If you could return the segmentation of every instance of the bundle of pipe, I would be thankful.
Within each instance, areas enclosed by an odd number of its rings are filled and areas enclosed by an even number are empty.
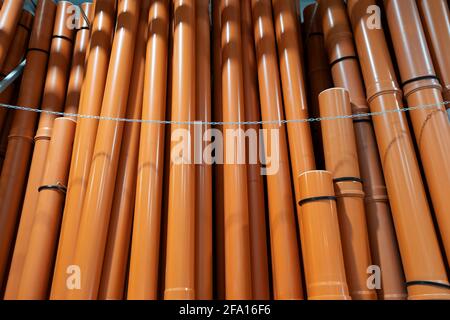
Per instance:
[[[299,19],[299,9],[293,0],[97,0],[74,8],[66,1],[38,0],[33,26],[31,14],[20,11],[22,4],[4,0],[0,15],[0,68],[5,78],[23,59],[27,47],[25,68],[18,95],[12,85],[0,96],[0,151],[6,151],[0,181],[0,293],[6,299],[202,299],[301,299],[322,300],[397,299],[450,299],[450,287],[445,269],[449,259],[450,214],[444,200],[450,185],[450,128],[445,111],[449,82],[447,50],[450,33],[448,7],[444,0],[384,0],[384,7],[375,7],[376,0],[321,0],[305,9],[303,31]],[[395,54],[403,84],[403,92],[398,84],[391,52]],[[402,99],[404,92],[414,135],[410,134]],[[23,106],[40,112],[7,109],[5,104]],[[389,29],[384,29],[377,13],[386,14]],[[386,38],[390,32],[393,47],[390,51]],[[72,11],[78,19],[69,24]]]

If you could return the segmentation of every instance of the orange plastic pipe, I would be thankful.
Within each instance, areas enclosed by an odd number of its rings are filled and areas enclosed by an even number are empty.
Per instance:
[[[287,120],[303,120],[308,119],[308,114],[307,97],[305,86],[301,47],[299,41],[300,37],[296,17],[296,11],[295,4],[289,0],[272,0],[272,4],[274,11],[274,19],[276,32],[278,53],[285,115]],[[297,177],[302,173],[316,168],[311,131],[309,122],[289,122],[287,128],[292,176]],[[294,183],[295,196],[297,200],[299,195],[298,183]],[[298,220],[301,219],[299,206],[297,204],[296,208]]]
[[[438,286],[449,285],[433,225],[410,134],[404,114],[399,112],[401,107],[401,93],[397,84],[385,37],[382,28],[369,29],[367,22],[370,15],[367,11],[368,6],[376,4],[374,0],[349,0],[347,6],[355,38],[356,45],[365,82],[369,105],[372,112],[388,112],[373,118],[374,126],[391,206],[399,247],[408,288],[408,299],[440,299],[449,298],[449,290]]]
[[[140,123],[126,123],[123,132],[122,144],[119,159],[119,166],[115,186],[104,261],[99,294],[99,299],[106,300],[122,300],[124,295],[127,272],[133,218],[133,212],[135,207],[137,170],[138,162],[140,127]],[[133,74],[130,86],[126,119],[141,119],[142,111],[147,34],[150,1],[145,1],[142,6],[137,33],[136,46],[134,54]]]
[[[15,35],[14,33],[21,17],[24,0],[5,0],[2,5],[0,13],[0,68],[2,67],[7,57],[8,51]]]
[[[225,300],[225,262],[224,229],[224,205],[223,164],[215,164],[214,195],[214,204],[215,214],[214,218],[215,230],[215,287],[216,299]],[[213,62],[213,81],[214,87],[213,91],[214,105],[213,115],[214,121],[222,122],[222,66],[221,43],[221,21],[220,0],[212,0],[213,32],[212,40]],[[222,126],[217,126],[214,128],[223,132]]]
[[[172,140],[171,145],[169,201],[168,214],[166,258],[166,269],[164,298],[168,300],[189,299],[195,299],[195,182],[195,167],[187,152],[193,157],[193,149],[190,145],[186,151],[177,155],[172,151],[177,142]],[[195,121],[195,2],[191,0],[174,0],[174,36],[172,100],[172,121]],[[194,131],[193,124],[187,125],[171,125],[172,134],[177,130],[181,129],[192,138]],[[178,163],[173,162],[178,156]]]
[[[2,170],[0,181],[0,284],[4,278],[15,231],[18,218],[20,203],[22,199],[31,153],[37,114],[25,111],[16,111],[10,133],[8,146]],[[53,27],[56,5],[50,0],[43,0],[38,3],[30,41],[28,46],[27,63],[22,79],[18,102],[18,106],[26,106],[34,109],[39,106],[43,90]]]
[[[51,275],[57,243],[57,237],[61,219],[72,151],[72,147],[75,131],[75,117],[61,118],[55,120],[54,127],[46,161],[46,166],[41,183],[41,190],[38,197],[36,211],[32,227],[29,233],[32,238],[27,253],[27,262],[22,260],[23,274],[21,278],[22,288],[17,298],[26,299],[43,299],[47,298],[49,282]],[[64,112],[69,113],[77,113],[84,76],[85,59],[90,33],[87,23],[84,19],[79,19],[77,27],[68,87]],[[92,3],[83,3],[81,6],[89,20],[92,20],[93,10]],[[12,295],[12,288],[18,288],[17,280],[10,276],[8,280],[7,295]],[[41,278],[35,279],[33,271],[35,266],[40,269]],[[19,259],[13,260],[12,266],[18,267]],[[61,150],[67,150],[63,154]]]
[[[404,277],[394,230],[388,198],[371,119],[367,117],[358,117],[353,120],[358,153],[359,162],[365,195],[365,204],[371,251],[374,264],[380,267],[382,271],[381,286],[379,297],[384,300],[394,300],[406,298],[406,289],[404,285]],[[353,42],[353,37],[344,2],[340,0],[328,0],[321,3],[323,26],[333,79],[336,86],[344,88],[349,91],[353,114],[362,114],[370,112],[365,96],[363,82]]]
[[[262,127],[268,131],[263,145],[279,144],[279,158],[273,161],[278,161],[278,171],[267,177],[270,231],[271,243],[274,298],[283,300],[288,299],[302,299],[301,269],[299,259],[299,247],[297,242],[294,201],[291,186],[286,130],[279,124],[266,124]],[[276,49],[274,28],[272,18],[272,9],[270,0],[252,0],[252,8],[254,36],[257,57],[262,120],[267,121],[280,121],[284,119]],[[279,141],[274,141],[269,138],[272,129],[279,132]]]
[[[27,186],[21,212],[17,238],[13,258],[14,273],[20,274],[24,263],[23,258],[28,249],[29,242],[29,238],[35,217],[37,201],[39,194],[38,190],[41,184],[46,162],[47,154],[52,134],[53,123],[56,116],[48,113],[41,113],[39,120],[36,135],[34,138],[34,148],[28,178]],[[66,92],[73,46],[73,31],[67,27],[67,23],[70,13],[68,9],[72,4],[66,1],[59,1],[56,13],[46,79],[41,107],[41,110],[59,112],[63,110]],[[10,281],[9,288],[10,294],[14,294],[15,289],[17,285],[16,278],[13,277]]]
[[[164,168],[164,141],[165,127],[159,124],[149,123],[143,123],[141,127],[139,155],[137,170],[136,206],[134,212],[134,219],[128,283],[128,293],[127,298],[131,300],[157,300],[160,239],[162,185]],[[144,95],[143,99],[142,120],[164,120],[166,113],[166,103],[168,51],[169,16],[169,0],[153,1],[148,18],[149,32],[147,43],[147,55],[145,69]],[[157,28],[157,21],[161,22],[162,28]]]
[[[376,299],[376,291],[367,289],[367,270],[372,265],[364,205],[364,193],[359,168],[355,135],[352,120],[347,118],[323,121],[321,125],[324,144],[325,161],[327,169],[333,174],[335,190],[337,201],[339,219],[347,278],[351,297],[356,300],[371,300]],[[344,88],[333,88],[324,91],[319,95],[320,113],[322,118],[330,118],[351,115],[350,96]]]
[[[212,211],[212,166],[205,163],[196,166],[196,250],[195,254],[196,258],[196,273],[195,277],[196,299],[201,300],[211,300],[213,297],[213,282],[212,235],[213,220]],[[212,119],[211,112],[211,72],[210,33],[209,0],[195,0],[196,10],[196,105],[196,120],[209,123]],[[202,125],[200,131],[203,136],[210,126]],[[206,147],[206,143],[203,141],[203,148]]]
[[[28,250],[24,259],[22,275],[21,276],[17,299],[36,300],[48,299],[48,290],[57,242],[57,231],[59,226],[64,198],[64,192],[67,181],[72,146],[76,123],[75,121],[69,118],[57,118],[54,123],[53,134],[48,151],[48,159],[39,189],[39,195],[30,236]]]
[[[89,22],[89,24],[87,22],[84,18],[80,17],[77,22],[75,41],[72,59],[72,63],[69,80],[64,112],[70,114],[74,114],[78,112],[79,106],[81,100],[82,88],[84,80],[87,59],[89,56],[89,48],[90,34],[89,25],[93,21],[95,7],[93,3],[85,2],[81,6],[81,10],[83,10]],[[70,118],[77,120],[74,116]]]
[[[447,258],[447,262],[450,263],[450,208],[448,204],[448,192],[450,188],[450,125],[443,105],[442,88],[436,76],[417,8],[416,2],[412,0],[385,0],[385,7],[390,29],[395,30],[392,34],[394,49],[396,54],[403,83],[403,91],[409,107],[428,105],[436,105],[436,107],[410,111],[411,118],[428,186]]]
[[[14,38],[12,42],[11,46],[0,73],[1,78],[5,77],[12,71],[13,71],[22,60],[25,55],[25,53],[29,39],[31,26],[33,21],[33,16],[29,12],[24,10],[18,25],[16,29]],[[0,94],[0,102],[8,104],[13,96],[14,90],[15,85],[12,84],[1,93]],[[7,112],[7,108],[0,107],[0,133],[4,125]]]
[[[224,217],[225,239],[225,272],[226,300],[249,300],[252,296],[249,222],[247,184],[247,172],[245,164],[238,164],[239,155],[245,155],[245,144],[237,143],[236,139],[243,139],[243,132],[237,133],[237,138],[228,135],[228,132],[245,129],[240,125],[230,125],[226,124],[223,128],[224,132],[224,158],[226,162],[224,166]],[[240,19],[240,3],[236,0],[222,0],[220,5],[222,24],[222,109],[224,122],[238,122],[244,120],[244,107],[242,61],[242,45]],[[235,139],[233,145],[230,139]],[[233,163],[227,163],[230,158]]]
[[[437,74],[443,87],[443,96],[445,101],[450,101],[450,55],[447,53],[450,52],[450,31],[449,27],[450,23],[450,13],[448,3],[444,0],[418,0],[417,3],[421,16],[424,29]],[[450,109],[450,104],[446,104],[446,108]]]
[[[344,260],[341,243],[335,193],[333,183],[333,176],[330,172],[324,171],[308,171],[299,175],[298,181],[300,193],[299,204],[301,207],[301,217],[300,232],[302,239],[302,248],[305,271],[306,286],[309,300],[350,300],[346,279]]]
[[[264,179],[261,173],[261,165],[259,162],[255,164],[248,164],[247,169],[248,202],[249,212],[251,255],[252,297],[255,300],[266,300],[270,299],[270,287],[268,257],[266,218]],[[241,25],[243,53],[242,58],[242,62],[244,86],[245,121],[261,121],[260,107],[259,103],[256,59],[253,35],[253,30],[251,6],[251,0],[243,0],[241,3]],[[247,130],[251,129],[257,132],[261,129],[261,125],[247,125]],[[250,145],[248,145],[246,150],[250,150]]]
[[[73,257],[78,232],[81,213],[93,151],[98,124],[98,120],[84,118],[80,118],[77,123],[70,170],[65,206],[61,228],[51,293],[51,299],[64,299],[67,291],[66,280],[67,276],[66,271],[68,267],[74,264]],[[101,108],[111,47],[111,40],[115,19],[115,1],[105,0],[97,0],[95,4],[95,17],[91,27],[91,38],[89,46],[89,57],[87,62],[85,79],[79,109],[79,114],[98,116]]]
[[[11,127],[13,116],[13,112],[9,112],[6,114],[5,125],[2,131],[1,130],[0,139],[0,171],[1,171],[6,153],[8,143],[8,139],[9,133]]]
[[[77,290],[71,290],[68,294],[68,299],[96,299],[98,295],[101,274],[105,251],[115,183],[117,172],[123,128],[123,121],[99,121],[97,135],[80,223],[74,255],[74,264],[79,266],[81,274],[81,288]],[[118,7],[116,31],[114,37],[110,61],[101,112],[101,117],[120,118],[125,117],[131,78],[136,35],[142,1],[121,0]]]
[[[317,4],[312,4],[305,7],[304,14],[306,52],[307,70],[307,74],[309,82],[309,115],[315,118],[319,117],[320,113],[318,99],[319,94],[323,91],[333,86],[333,82],[331,77],[330,68],[324,43],[324,37],[322,29],[320,13]],[[325,168],[321,127],[320,122],[313,122],[311,125],[312,138],[313,138],[314,151],[317,167],[321,169]]]

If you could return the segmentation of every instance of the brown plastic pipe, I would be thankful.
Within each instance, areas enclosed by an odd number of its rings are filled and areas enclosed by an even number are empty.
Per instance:
[[[0,171],[1,171],[6,153],[8,143],[8,139],[9,133],[11,127],[13,116],[13,112],[8,112],[6,115],[5,122],[6,122],[4,127],[0,134]]]
[[[364,193],[359,168],[355,135],[351,118],[345,119],[336,119],[323,121],[321,125],[323,138],[326,167],[333,175],[338,211],[345,265],[347,273],[347,280],[351,297],[356,300],[376,300],[376,291],[367,288],[367,269],[372,266],[364,204]],[[348,91],[342,88],[333,88],[324,91],[319,95],[320,113],[322,118],[331,118],[352,115]]]
[[[195,276],[196,300],[211,300],[213,297],[213,261],[212,238],[213,234],[212,229],[213,225],[212,198],[212,166],[205,163],[196,166],[196,242],[196,272]],[[209,0],[195,0],[196,10],[196,92],[196,120],[209,123],[212,119],[211,112],[211,69],[210,62],[211,58],[210,47],[210,29],[209,6]],[[208,125],[202,125],[200,131],[203,137],[206,131],[212,128]],[[202,150],[207,146],[203,141]]]
[[[30,235],[29,246],[26,255],[26,261],[22,261],[23,270],[21,280],[21,288],[17,298],[22,299],[44,299],[48,298],[49,281],[51,277],[57,243],[57,239],[62,213],[69,170],[76,124],[76,117],[69,118],[59,118],[55,120],[54,127],[45,163],[46,167],[43,174],[38,198]],[[84,76],[85,59],[90,35],[87,23],[84,19],[79,19],[77,27],[70,74],[64,113],[77,113]],[[85,12],[88,20],[92,21],[93,7],[92,3],[83,3],[81,7]],[[8,281],[7,294],[12,294],[12,288],[19,287],[14,283],[15,279],[10,277]],[[40,279],[35,279],[34,268],[39,269]],[[16,260],[15,268],[19,267],[19,259],[13,260],[13,264]],[[62,13],[67,13],[67,7]],[[68,20],[66,16],[63,23]]]
[[[0,283],[4,280],[7,265],[18,218],[20,203],[22,199],[31,153],[37,113],[24,111],[16,111],[10,133],[8,146],[2,170],[0,181]],[[38,3],[30,41],[28,46],[27,63],[22,79],[18,102],[19,106],[34,108],[39,106],[44,86],[46,71],[56,6],[52,0],[43,0]]]
[[[443,96],[445,101],[450,101],[450,55],[447,53],[450,52],[450,31],[449,27],[450,23],[450,13],[448,3],[444,0],[418,0],[417,3],[422,20],[423,26],[436,71],[442,86],[443,86]],[[450,109],[450,104],[446,104],[446,108]]]
[[[261,173],[261,165],[259,162],[255,164],[248,164],[247,169],[248,202],[249,214],[251,253],[252,298],[255,300],[266,300],[270,299],[270,288],[268,256],[265,200],[264,179]],[[242,60],[244,87],[245,121],[261,121],[260,107],[259,103],[258,88],[257,71],[255,51],[255,46],[253,38],[253,28],[251,6],[251,0],[242,0],[241,5]],[[261,129],[260,125],[251,124],[246,126],[247,130],[251,129],[257,132]],[[247,145],[247,151],[250,150],[250,145]]]
[[[137,178],[136,201],[134,212],[134,217],[127,296],[128,300],[156,300],[158,296],[158,281],[161,217],[161,203],[163,183],[165,126],[148,122],[141,125],[139,154],[137,168]],[[165,0],[152,2],[148,18],[149,31],[146,49],[145,79],[143,93],[142,119],[146,121],[153,120],[164,120],[166,112],[166,91],[168,54],[169,12],[169,1]],[[161,28],[157,28],[156,20],[161,22]]]
[[[239,155],[245,155],[245,144],[236,143],[236,137],[229,137],[227,133],[233,130],[245,130],[241,125],[227,125],[223,126],[224,134],[224,160],[232,159],[235,163],[224,163],[224,207],[225,241],[225,265],[226,299],[231,300],[249,300],[252,296],[250,248],[249,222],[247,184],[247,172],[245,164],[238,164]],[[239,122],[245,118],[244,109],[242,58],[242,46],[240,14],[240,4],[238,0],[221,0],[222,38],[222,94],[223,122]],[[237,139],[241,139],[244,132],[237,134]],[[228,139],[235,139],[235,144],[230,143]],[[235,156],[230,157],[229,152]]]
[[[33,154],[29,171],[27,186],[21,212],[17,238],[13,258],[12,266],[14,269],[14,274],[20,274],[23,267],[24,260],[23,259],[28,250],[29,242],[29,238],[35,217],[37,202],[42,179],[46,163],[47,154],[51,139],[54,120],[57,116],[47,113],[41,113],[39,120],[36,135],[34,138],[34,145]],[[51,46],[46,79],[41,107],[41,110],[46,111],[59,112],[63,110],[70,68],[70,62],[72,57],[73,41],[74,32],[66,26],[70,15],[68,8],[73,5],[67,1],[60,1],[57,6]],[[15,277],[9,280],[8,295],[13,296],[18,284]]]
[[[309,116],[316,118],[320,116],[318,97],[321,92],[333,86],[333,81],[331,77],[330,68],[325,47],[320,14],[317,4],[312,4],[305,7],[304,14],[306,52],[307,70],[307,75],[309,82]],[[313,141],[314,151],[317,167],[321,169],[325,168],[321,127],[320,121],[311,123],[311,129]]]
[[[215,164],[215,197],[214,201],[215,207],[215,268],[216,270],[215,283],[216,299],[225,300],[225,255],[224,232],[224,187],[223,164]],[[214,88],[213,92],[214,100],[214,111],[213,113],[214,121],[221,122],[223,117],[222,108],[222,64],[221,41],[221,34],[222,30],[221,23],[221,19],[220,0],[212,0],[213,22],[213,30],[212,43],[213,51],[213,77]],[[216,130],[223,132],[223,126],[216,126]]]
[[[385,184],[372,124],[370,117],[359,117],[353,120],[359,163],[365,196],[365,205],[372,257],[373,263],[382,269],[381,286],[378,297],[384,300],[406,299],[406,289],[404,285],[404,277],[401,263]],[[336,86],[346,88],[349,92],[353,115],[370,113],[365,95],[362,78],[353,41],[353,37],[344,2],[340,0],[327,0],[321,2],[320,6],[322,11],[324,36],[331,66],[333,79]]]
[[[290,299],[302,299],[301,269],[299,259],[299,248],[297,240],[295,221],[295,211],[291,186],[287,141],[285,129],[281,124],[266,124],[262,127],[268,131],[264,146],[277,143],[279,147],[279,156],[278,160],[279,168],[277,173],[267,176],[270,233],[271,241],[273,284],[274,298],[283,300]],[[254,36],[257,58],[261,107],[262,119],[266,121],[279,121],[284,120],[284,116],[279,78],[274,28],[272,18],[272,6],[270,0],[252,0],[252,8]],[[271,134],[271,130],[277,130],[279,134],[279,141],[272,141],[268,138]]]
[[[414,107],[428,105],[436,105],[435,107],[415,110],[409,112],[412,122],[432,202],[446,254],[448,263],[450,263],[450,208],[448,204],[448,196],[450,188],[450,125],[443,105],[442,88],[436,76],[419,15],[419,11],[414,0],[386,0],[384,2],[388,21],[403,83],[403,91],[409,107]]]
[[[57,232],[61,216],[60,215],[63,206],[65,185],[67,185],[68,171],[76,122],[69,118],[57,118],[54,123],[53,134],[48,151],[48,159],[39,190],[39,195],[30,236],[28,250],[23,264],[23,268],[17,295],[17,299],[22,300],[42,300],[48,298],[48,290],[57,242]]]
[[[104,256],[116,177],[124,122],[103,120],[99,122],[96,141],[94,149],[89,177],[82,212],[74,255],[75,265],[79,266],[81,274],[81,288],[77,290],[71,290],[68,294],[68,299],[96,299],[98,295],[102,267]],[[121,0],[118,7],[116,31],[114,37],[110,61],[101,112],[101,117],[120,118],[125,117],[131,78],[136,35],[142,1]]]
[[[0,12],[0,68],[2,68],[5,61],[7,57],[8,51],[13,40],[15,36],[14,33],[21,17],[24,0],[5,0],[2,5]]]
[[[188,158],[188,154],[174,155],[173,147],[179,142],[171,141],[170,172],[166,259],[166,270],[164,299],[169,300],[195,299],[195,181],[195,165]],[[172,100],[172,121],[186,121],[191,122],[195,120],[195,33],[195,0],[174,0],[174,36]],[[194,128],[192,124],[187,125],[173,124],[171,128],[172,135],[177,129],[185,130],[193,138]],[[172,158],[182,157],[181,163],[173,163]],[[193,146],[189,150],[193,158]]]
[[[299,204],[301,207],[301,216],[300,233],[302,240],[303,264],[304,262],[306,286],[309,300],[350,300],[347,284],[343,253],[341,243],[341,239],[333,180],[333,176],[331,172],[323,171],[308,171],[299,175],[298,181],[300,193]]]
[[[374,0],[348,0],[347,8],[352,26],[361,67],[366,86],[368,100],[371,112],[385,112],[373,118],[374,126],[391,206],[402,261],[408,288],[408,299],[440,299],[449,298],[449,290],[438,285],[449,285],[433,224],[411,138],[404,113],[399,112],[401,108],[401,92],[397,84],[385,37],[382,28],[369,29],[367,22],[370,15],[367,11],[368,6],[376,4]]]
[[[98,123],[97,119],[80,118],[77,123],[70,170],[65,206],[61,228],[51,293],[51,299],[64,299],[67,291],[66,281],[67,277],[66,271],[68,267],[74,264],[73,257],[78,232],[82,206],[87,185],[87,181],[93,152]],[[95,17],[91,27],[91,38],[89,46],[89,57],[87,62],[85,79],[79,109],[79,114],[98,116],[101,108],[111,47],[111,41],[115,20],[115,1],[105,0],[97,0],[95,4]]]
[[[123,136],[119,159],[119,166],[115,186],[105,254],[98,298],[102,300],[122,300],[124,296],[129,254],[129,250],[131,243],[131,234],[136,195],[136,183],[139,147],[140,123],[133,122],[124,124]],[[136,45],[134,54],[132,78],[130,86],[126,119],[141,120],[142,110],[147,36],[150,1],[145,1],[142,5],[137,34]]]
[[[29,39],[31,26],[33,21],[33,16],[27,11],[23,10],[21,18],[15,31],[15,35],[0,73],[1,78],[6,77],[9,73],[15,69],[22,60],[25,54]],[[0,102],[3,103],[8,104],[13,96],[15,85],[12,84],[2,92],[0,94]],[[0,133],[2,130],[4,125],[7,112],[7,108],[0,107]]]

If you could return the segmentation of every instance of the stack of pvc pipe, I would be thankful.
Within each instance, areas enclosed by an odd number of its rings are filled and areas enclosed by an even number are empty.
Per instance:
[[[450,104],[450,13],[446,0],[383,0],[382,5],[374,0],[320,0],[305,9],[302,24],[297,0],[97,0],[77,6],[68,1],[38,0],[34,14],[23,10],[23,1],[3,0],[0,12],[0,181],[0,296],[4,299],[74,299],[264,300],[269,299],[353,300],[450,299],[450,207],[445,199],[450,189],[450,124],[446,109]],[[10,81],[20,72],[20,64],[25,65],[22,76]]]

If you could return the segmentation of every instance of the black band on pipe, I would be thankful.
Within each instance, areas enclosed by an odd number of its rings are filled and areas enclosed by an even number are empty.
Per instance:
[[[313,32],[309,34],[308,37],[317,36],[323,36],[325,35],[321,32]]]
[[[363,183],[363,180],[361,178],[355,177],[343,177],[334,179],[332,180],[336,183],[341,182],[356,182]]]
[[[355,119],[354,118],[353,123],[366,122],[372,122],[371,119],[364,119],[360,118],[362,119]]]
[[[357,60],[358,58],[355,56],[345,56],[347,57],[343,57],[336,60],[330,63],[330,68],[334,66],[336,64],[345,60],[353,59]]]
[[[408,287],[413,286],[423,285],[424,286],[430,286],[442,288],[446,289],[450,289],[450,285],[442,283],[430,281],[409,281],[411,282],[406,282],[406,286]]]
[[[403,81],[402,87],[406,86],[408,84],[418,81],[430,79],[438,80],[439,81],[438,77],[435,75],[429,75],[425,76],[422,76],[410,79],[404,82]]]
[[[58,191],[66,195],[67,189],[65,186],[58,184],[55,185],[47,185],[39,187],[38,192],[41,192],[45,190],[53,190]]]
[[[80,31],[81,30],[90,30],[90,28],[86,26],[84,26],[82,27],[77,29],[76,32]]]
[[[56,38],[60,38],[68,41],[72,43],[73,43],[73,40],[71,38],[61,35],[54,35],[53,34],[52,39]]]
[[[20,26],[27,30],[29,34],[31,32],[31,28],[30,28],[27,26],[21,23],[19,23],[18,26]]]
[[[49,52],[43,49],[37,48],[28,48],[27,51],[27,53],[31,51],[37,51],[42,52],[48,55],[49,55]]]
[[[319,197],[315,197],[309,198],[299,201],[299,205],[301,206],[307,203],[314,202],[316,202],[324,200],[330,200],[335,201],[338,199],[334,196],[323,196]]]

